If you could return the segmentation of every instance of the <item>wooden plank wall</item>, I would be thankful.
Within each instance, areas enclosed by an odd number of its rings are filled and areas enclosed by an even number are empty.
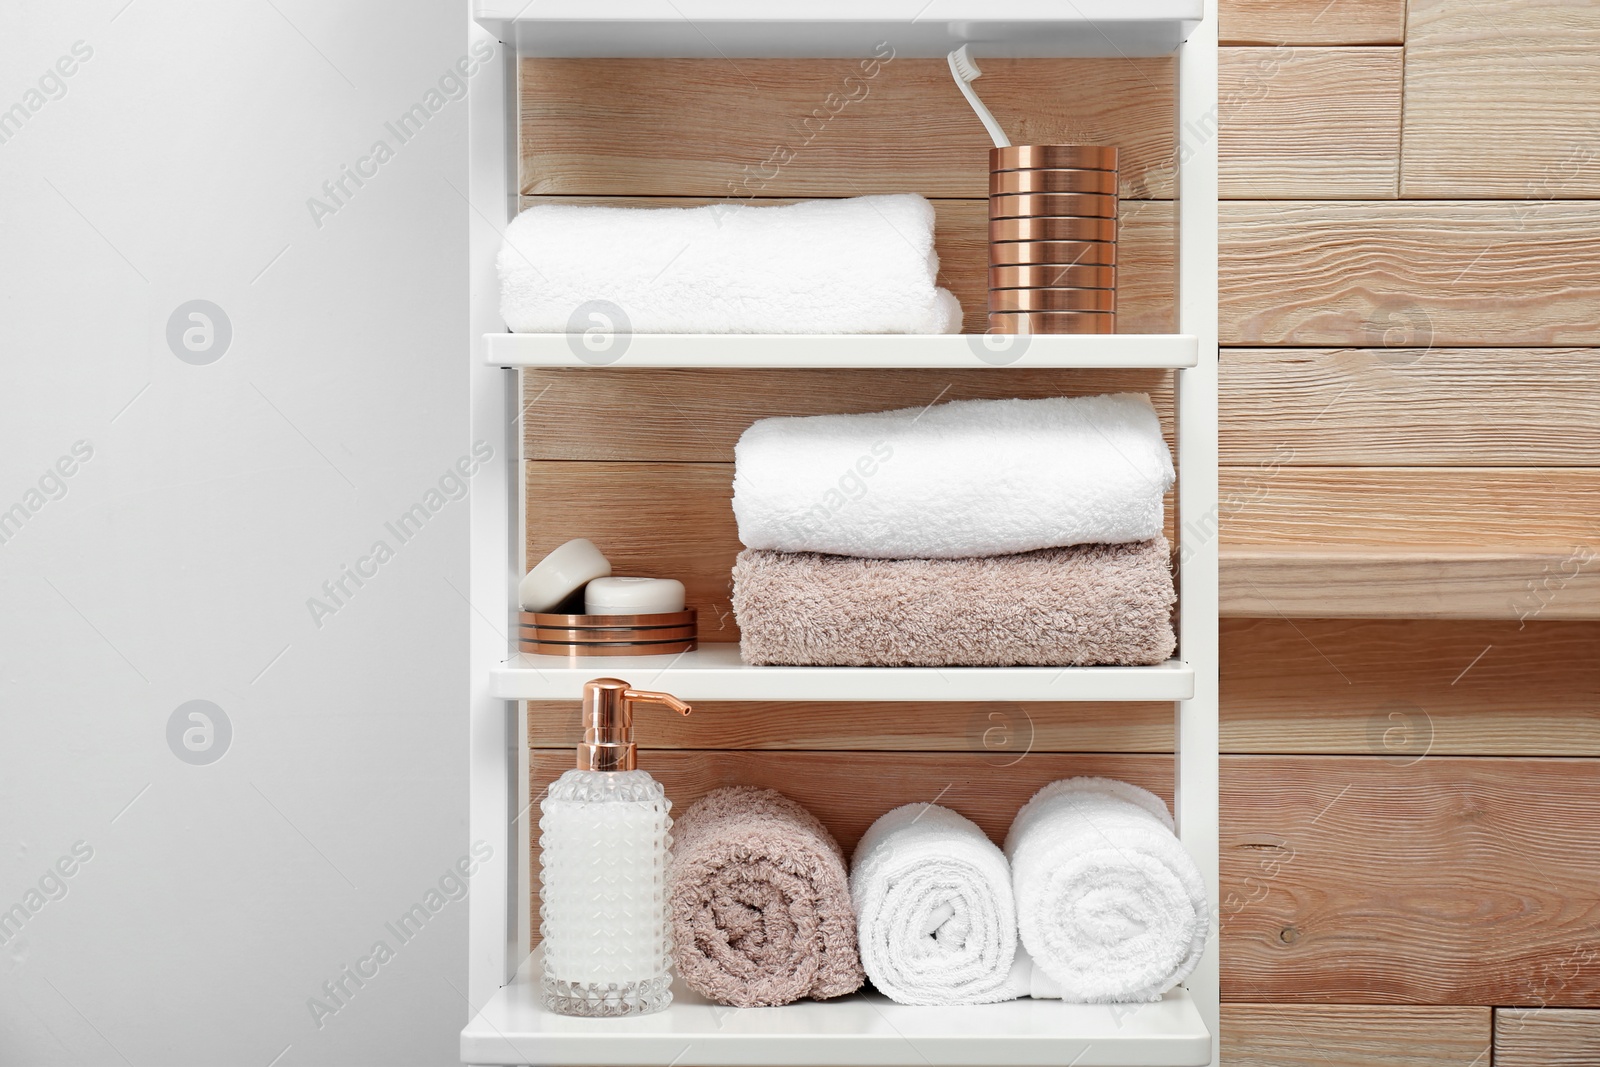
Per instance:
[[[1225,1063],[1447,1066],[1600,1063],[1600,615],[1600,219],[1592,200],[1600,183],[1600,6],[1565,0],[1224,0],[1220,146],[1223,172],[1223,555],[1223,895],[1217,906],[1223,963]],[[872,78],[866,98],[818,112],[851,66],[833,62],[542,61],[524,65],[522,192],[532,198],[657,205],[918,191],[936,200],[943,281],[982,322],[984,140],[940,61],[892,60]],[[624,570],[684,577],[710,640],[736,640],[725,584],[736,541],[727,507],[732,440],[762,415],[875,410],[959,397],[1149,390],[1171,431],[1171,383],[1159,372],[614,372],[529,373],[524,384],[530,557],[571,536],[595,536]],[[812,806],[849,848],[872,816],[899,802],[940,798],[997,834],[1032,787],[1067,773],[1112,773],[1171,795],[1172,716],[1168,705],[1026,705],[1001,702],[927,706],[824,704],[707,705],[694,718],[644,717],[639,741],[679,805],[727,782],[777,785]],[[982,94],[1017,141],[1106,141],[1124,146],[1124,329],[1172,328],[1172,67],[1168,61],[985,61]],[[575,708],[529,704],[532,797],[571,762]],[[793,151],[781,168],[764,165],[777,145]]]
[[[1530,598],[1544,615],[1583,618],[1600,613],[1600,473],[1593,448],[1600,344],[1600,209],[1592,199],[1600,181],[1600,6],[1557,0],[1334,0],[1224,0],[1221,90],[1223,425],[1224,486],[1235,487],[1224,517],[1224,609],[1241,615],[1307,617],[1321,614],[1493,618],[1514,614]]]
[[[1223,514],[1225,604],[1223,639],[1223,1061],[1232,1064],[1600,1065],[1600,705],[1600,455],[1595,452],[1600,406],[1600,224],[1600,4],[1554,0],[1224,0],[1222,155],[1223,484],[1234,488]]]

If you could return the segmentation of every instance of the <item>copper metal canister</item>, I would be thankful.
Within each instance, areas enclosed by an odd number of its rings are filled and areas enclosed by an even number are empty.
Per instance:
[[[1115,218],[1117,214],[1118,200],[1116,196],[1090,193],[1056,193],[990,194],[990,219],[1006,219],[1044,217],[1064,217]]]
[[[1014,145],[990,150],[991,171],[1051,169],[1092,169],[1114,171],[1118,170],[1118,151],[1116,147],[1080,145]]]
[[[1064,192],[1115,195],[1119,192],[1117,171],[1073,169],[1041,169],[1037,170],[1003,171],[991,172],[989,189],[990,195],[1005,194],[1046,193]]]
[[[1089,241],[1115,244],[1117,232],[1116,220],[1111,218],[1071,217],[1033,217],[1029,218],[991,219],[989,225],[991,242],[1060,241]]]
[[[1118,152],[1115,147],[1080,145],[1022,145],[991,149],[989,247],[989,330],[998,333],[1115,333]]]
[[[1072,311],[1051,312],[993,312],[988,315],[990,333],[1005,334],[1035,333],[1046,334],[1115,334],[1115,314],[1106,312]]]
[[[989,269],[989,286],[990,290],[1009,289],[1040,289],[1063,288],[1103,290],[1115,290],[1115,266],[1069,264],[1017,266],[1011,265],[994,266]]]
[[[991,290],[989,305],[992,312],[1089,311],[1115,313],[1115,289],[1062,287],[1058,288],[1019,288]]]
[[[1064,241],[1039,240],[1035,241],[991,242],[990,247],[992,267],[1015,265],[1064,265],[1115,266],[1117,262],[1117,246],[1114,242],[1092,241]]]

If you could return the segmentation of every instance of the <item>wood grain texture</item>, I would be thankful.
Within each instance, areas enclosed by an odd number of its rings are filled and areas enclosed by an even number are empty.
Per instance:
[[[1396,347],[1600,344],[1600,204],[1548,202],[1314,202],[1229,201],[1220,205],[1220,334],[1224,344]]]
[[[521,64],[521,190],[526,193],[638,196],[836,196],[912,192],[931,197],[986,197],[990,140],[954,84],[945,60],[899,58],[878,65],[870,77],[855,59],[527,59]],[[1117,145],[1123,197],[1170,197],[1175,123],[1174,63],[1170,57],[1062,60],[984,57],[982,96],[1014,143],[1079,143]]]
[[[981,754],[927,753],[731,752],[655,751],[639,763],[662,783],[678,814],[712,789],[733,785],[749,785],[777,789],[814,813],[849,855],[863,832],[879,816],[900,804],[935,801],[972,819],[999,844],[1018,810],[1036,790],[1054,780],[1075,775],[1102,775],[1130,781],[1156,792],[1170,805],[1173,765],[1171,756],[1030,754],[1022,762],[1007,766]],[[535,804],[550,781],[573,765],[572,749],[530,750],[530,778]]]
[[[1600,1062],[1600,1011],[1578,1009],[1500,1008],[1495,1011],[1495,1032],[1493,1063],[1498,1067],[1591,1067]]]
[[[1501,197],[1534,200],[1600,196],[1600,6],[1585,0],[1498,0],[1491,4],[1438,0],[1411,0],[1406,50],[1403,191],[1407,197]]]
[[[696,702],[693,716],[641,716],[635,720],[635,735],[642,749],[743,749],[841,751],[946,751],[980,753],[1000,768],[1019,766],[1028,753],[1061,752],[1171,753],[1174,739],[1173,704],[1019,703],[1015,702],[845,703],[802,702]],[[578,718],[571,702],[528,702],[529,745],[535,748],[574,747],[581,738]]]
[[[1171,333],[1176,329],[1174,257],[1175,249],[1174,209],[1171,201],[1123,201],[1118,221],[1118,331],[1124,333]],[[966,333],[987,330],[987,200],[935,200],[935,248],[940,260],[939,284],[951,290],[962,303]],[[601,204],[635,208],[695,206],[719,202],[710,198],[672,197],[668,198],[572,196],[558,198],[564,204]],[[527,196],[520,199],[522,208],[557,198]],[[793,201],[780,199],[757,201],[752,210]]]
[[[1346,466],[1600,466],[1600,351],[1589,349],[1370,348],[1366,349],[1234,349],[1222,351],[1219,443],[1223,463]]]
[[[1600,470],[1585,468],[1480,468],[1296,467],[1224,467],[1221,478],[1223,544],[1230,546],[1314,547],[1343,545],[1397,549],[1468,548],[1531,548],[1564,553],[1578,546],[1600,546]]]
[[[1491,1009],[1487,1007],[1453,1007],[1338,1005],[1289,1005],[1224,1003],[1221,1010],[1221,1046],[1223,1061],[1229,1067],[1485,1067],[1491,1038]]]
[[[1587,760],[1432,757],[1414,761],[1332,756],[1228,756],[1222,760],[1222,996],[1237,1001],[1441,1004],[1504,1004],[1525,1001],[1536,989],[1555,1008],[1600,1005],[1600,856],[1593,844],[1600,817],[1600,764]]]
[[[701,642],[737,641],[739,634],[730,603],[732,565],[741,547],[731,506],[733,470],[732,463],[688,463],[531,461],[525,464],[528,505],[526,560],[537,561],[563,542],[579,536],[592,539],[613,564],[613,574],[675,578],[685,583],[687,606],[697,610]],[[1174,534],[1172,496],[1169,492],[1166,508],[1168,538]]]
[[[1219,194],[1225,198],[1379,199],[1397,196],[1400,152],[1402,48],[1294,48],[1279,46],[1271,48],[1226,48],[1219,53]]]
[[[1223,616],[1297,618],[1543,619],[1600,619],[1600,569],[1593,563],[1600,553],[1591,547],[1556,550],[1417,548],[1396,550],[1379,546],[1222,546],[1219,607]]]
[[[525,457],[532,459],[678,462],[732,462],[735,442],[750,424],[765,417],[875,412],[969,399],[1033,398],[1132,391],[1150,394],[1166,430],[1169,447],[1174,447],[1172,371],[1022,370],[731,370],[700,369],[659,371],[621,368],[614,370],[567,369],[523,371]]]
[[[1592,468],[1461,468],[1291,467],[1270,462],[1254,467],[1222,468],[1219,516],[1222,528],[1221,602],[1223,615],[1253,617],[1372,617],[1558,619],[1600,618],[1600,472]],[[1205,533],[1189,526],[1189,537]]]
[[[1346,620],[1224,619],[1221,628],[1222,749],[1230,753],[1310,753],[1375,755],[1401,762],[1427,755],[1600,756],[1600,623],[1543,621],[1445,622],[1422,620]]]
[[[1406,38],[1406,0],[1223,0],[1219,6],[1219,35],[1224,44],[1282,43],[1304,45],[1349,45],[1402,44]]]

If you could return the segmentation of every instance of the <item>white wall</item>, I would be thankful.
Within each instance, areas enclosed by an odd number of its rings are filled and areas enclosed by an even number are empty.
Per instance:
[[[105,0],[68,4],[15,0],[0,7],[0,108],[23,105],[0,146],[0,511],[22,504],[0,547],[0,911],[20,905],[0,938],[0,1063],[178,1065],[451,1064],[465,1016],[466,904],[446,901],[408,944],[386,929],[468,852],[466,825],[466,504],[447,501],[408,544],[385,529],[469,452],[466,384],[466,102],[447,100],[406,145],[386,129],[468,51],[464,3],[366,0]],[[214,302],[231,321],[232,343],[215,363],[185,363],[168,347],[167,322],[176,307],[195,298]],[[168,743],[168,718],[189,700],[214,701],[232,725],[226,754],[211,764],[185,763]],[[337,212],[315,223],[306,201],[382,138],[397,151]],[[395,555],[318,626],[306,602],[382,539]],[[335,1013],[315,1020],[308,1002],[382,940],[395,952]],[[51,498],[28,492],[80,440],[92,454]],[[47,74],[75,45],[93,53],[58,84]],[[47,874],[65,856],[70,879]]]

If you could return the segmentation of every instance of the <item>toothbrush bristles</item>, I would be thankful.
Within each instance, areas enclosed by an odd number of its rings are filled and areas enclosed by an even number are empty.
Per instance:
[[[982,72],[976,62],[971,56],[967,45],[963,45],[953,53],[953,59],[959,74],[963,79],[969,82],[982,76]]]

